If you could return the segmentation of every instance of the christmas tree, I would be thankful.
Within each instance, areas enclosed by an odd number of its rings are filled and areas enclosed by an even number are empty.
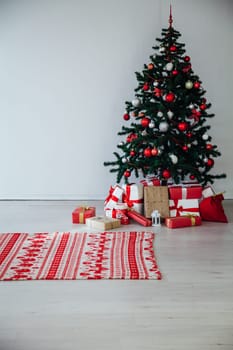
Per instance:
[[[196,180],[201,184],[213,183],[214,179],[226,177],[225,174],[215,175],[211,173],[214,163],[214,158],[221,155],[216,145],[210,143],[212,139],[208,132],[211,127],[206,123],[208,118],[215,117],[209,110],[211,106],[204,96],[206,92],[203,88],[202,83],[198,76],[193,72],[190,58],[185,52],[185,44],[179,42],[180,33],[173,28],[172,12],[170,8],[169,25],[168,29],[162,29],[161,38],[156,38],[158,44],[152,48],[156,51],[150,57],[149,63],[145,64],[142,73],[136,72],[136,76],[138,83],[133,101],[125,101],[126,108],[123,118],[126,122],[131,121],[130,126],[123,126],[118,135],[125,135],[124,140],[117,145],[119,152],[113,152],[117,160],[110,162],[105,162],[104,166],[111,166],[110,172],[117,172],[117,182],[119,183],[123,177],[127,184],[133,172],[137,177],[141,176],[154,175],[162,180],[172,179],[176,183],[180,183],[188,178]]]

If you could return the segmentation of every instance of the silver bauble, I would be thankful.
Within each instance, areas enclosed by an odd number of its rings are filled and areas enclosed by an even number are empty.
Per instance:
[[[166,132],[167,131],[169,126],[167,122],[161,122],[159,125],[159,130],[162,132]]]
[[[136,99],[132,100],[132,105],[135,107],[139,107],[141,103],[141,100],[138,98],[134,98]]]

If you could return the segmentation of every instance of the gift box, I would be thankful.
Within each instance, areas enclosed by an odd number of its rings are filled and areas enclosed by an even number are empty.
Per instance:
[[[87,218],[86,221],[86,225],[91,228],[99,230],[108,230],[118,228],[120,227],[120,220],[104,216],[95,216],[97,217]]]
[[[166,218],[165,221],[165,225],[169,228],[179,228],[193,226],[198,226],[202,224],[201,217],[199,216],[195,216],[189,215],[191,216],[170,217]]]
[[[86,220],[86,218],[94,217],[96,214],[96,208],[94,207],[77,207],[72,213],[72,220],[73,224],[85,224]]]
[[[170,217],[183,216],[193,215],[196,216],[200,216],[199,207],[199,203],[198,199],[177,199],[175,200],[169,200],[169,203]]]
[[[127,215],[128,209],[126,205],[124,204],[116,204],[116,207],[112,209],[107,209],[106,208],[105,213],[107,217],[115,218],[119,219],[122,225],[128,225],[129,223],[129,218]]]
[[[140,213],[144,212],[143,211],[143,185],[141,184],[124,184],[122,187],[124,191],[123,198],[123,202],[130,208]]]
[[[122,202],[122,199],[124,191],[122,187],[118,185],[115,185],[113,188],[111,185],[108,196],[105,200],[104,204],[104,208],[106,209],[113,209],[118,202]]]
[[[140,224],[144,226],[152,226],[152,221],[148,219],[144,216],[137,212],[133,210],[129,210],[127,214],[128,216]]]
[[[157,179],[159,178],[153,177],[148,177],[144,179],[139,182],[144,186],[160,186],[161,184],[161,180]]]
[[[159,211],[161,217],[164,218],[170,216],[169,213],[169,205],[168,190],[167,186],[148,186],[144,187],[144,213],[145,217],[149,218],[154,210],[158,210],[158,213]]]
[[[202,196],[202,186],[198,184],[189,184],[185,185],[176,185],[168,186],[169,194],[169,198],[172,199],[176,200],[177,199],[200,199]]]

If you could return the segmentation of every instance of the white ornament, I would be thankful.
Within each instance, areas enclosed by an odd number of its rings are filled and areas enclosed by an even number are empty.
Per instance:
[[[146,130],[143,130],[141,134],[143,136],[147,136],[147,134]]]
[[[193,87],[193,82],[189,80],[185,83],[185,88],[188,89],[192,89]]]
[[[190,109],[194,109],[195,105],[194,107],[194,104],[191,103],[189,106]]]
[[[187,147],[190,148],[191,148],[191,144],[187,144]]]
[[[167,131],[169,126],[168,123],[164,122],[161,122],[159,125],[159,130],[162,132],[166,132]]]
[[[160,111],[158,111],[157,115],[158,117],[162,117],[163,115],[164,114]]]
[[[153,85],[156,87],[160,84],[159,83],[158,81],[154,81]]]
[[[206,164],[208,162],[208,158],[204,158],[203,160]]]
[[[157,101],[153,98],[151,98],[150,101],[151,103],[155,103]]]
[[[133,100],[132,99],[132,104],[135,108],[136,107],[140,106],[141,102],[141,100],[137,98]]]
[[[178,157],[176,155],[172,154],[170,155],[169,156],[173,164],[176,164],[178,161]]]
[[[165,49],[162,45],[159,49],[159,53],[160,51],[161,53],[165,51]]]
[[[208,134],[203,134],[202,137],[203,140],[208,140],[209,138]]]
[[[168,118],[171,119],[173,119],[171,118],[175,115],[174,114],[173,112],[169,110],[167,113]]]
[[[118,143],[118,146],[123,146],[124,144],[124,142],[122,141]]]
[[[126,163],[127,162],[127,158],[122,158],[122,163]]]
[[[155,127],[155,123],[152,121],[151,121],[148,126],[150,127],[148,128],[154,128]]]
[[[165,68],[167,71],[171,71],[173,68],[174,67],[172,62],[170,62],[166,64]]]

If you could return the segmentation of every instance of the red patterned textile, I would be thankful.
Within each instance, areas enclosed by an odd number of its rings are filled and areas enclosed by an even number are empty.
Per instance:
[[[23,280],[65,280],[88,279],[161,279],[161,274],[158,268],[154,253],[153,246],[154,232],[121,232],[81,233],[55,232],[53,233],[37,233],[33,234],[21,233],[6,233],[0,234],[0,280],[10,281]]]

